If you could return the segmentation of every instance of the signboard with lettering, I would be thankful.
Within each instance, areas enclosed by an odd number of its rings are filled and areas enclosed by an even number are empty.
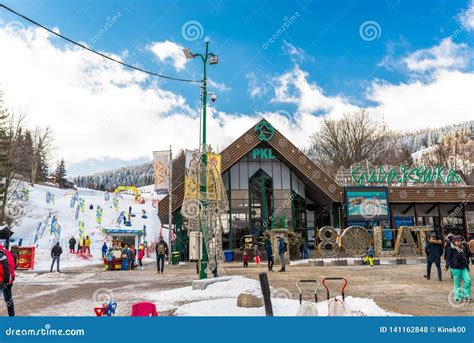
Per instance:
[[[271,148],[254,148],[252,151],[252,159],[257,160],[270,160],[274,159],[274,157],[273,152]]]
[[[455,170],[442,165],[432,166],[410,166],[406,165],[396,166],[381,166],[383,165],[374,166],[367,161],[355,164],[348,169],[341,167],[336,175],[336,179],[338,183],[344,186],[351,185],[357,185],[361,186],[368,185],[391,185],[395,184],[404,185],[428,185],[432,184],[451,185],[464,185],[465,183],[459,174]]]

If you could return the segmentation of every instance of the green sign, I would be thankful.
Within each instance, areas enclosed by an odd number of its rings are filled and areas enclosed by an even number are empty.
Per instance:
[[[274,159],[274,156],[271,148],[254,148],[252,151],[252,157],[254,160],[257,159],[263,160],[268,159]]]
[[[275,131],[271,124],[264,120],[256,124],[255,131],[259,133],[257,138],[261,141],[268,141],[274,137]]]
[[[463,183],[463,181],[456,171],[453,170],[444,166],[436,166],[432,167],[416,166],[410,167],[406,165],[404,165],[397,167],[392,167],[386,171],[382,166],[376,166],[371,170],[367,170],[361,166],[353,167],[351,174],[352,180],[359,185],[370,184],[411,183],[424,183],[428,184],[435,183],[440,183],[446,185],[452,183]]]

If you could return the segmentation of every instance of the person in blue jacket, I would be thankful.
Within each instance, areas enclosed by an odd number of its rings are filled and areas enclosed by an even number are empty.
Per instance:
[[[281,270],[280,268],[279,272],[285,272],[285,254],[287,250],[287,244],[284,240],[284,237],[280,236],[277,236],[278,240],[278,249],[280,258],[281,266]]]
[[[128,248],[126,244],[125,246],[122,250],[121,256],[122,260],[122,270],[128,270],[129,268],[129,263],[131,255],[129,248]]]
[[[471,299],[470,297],[471,293],[471,278],[469,274],[469,260],[470,252],[466,243],[463,244],[461,236],[456,236],[452,238],[451,248],[447,251],[445,271],[447,271],[450,267],[453,278],[454,293],[456,302],[461,302],[463,299],[470,303]],[[463,289],[461,287],[461,280],[465,281]]]
[[[107,253],[108,249],[106,242],[104,242],[101,250],[102,252],[102,259],[104,259]]]
[[[107,254],[106,254],[108,265],[108,270],[111,271],[113,270],[113,265],[112,265],[114,257],[113,250],[112,248],[109,248]]]
[[[273,272],[274,259],[272,245],[270,239],[267,239],[266,242],[265,249],[268,262],[268,268],[269,272]]]
[[[441,257],[443,254],[443,244],[442,240],[438,238],[435,232],[432,232],[428,240],[425,245],[425,252],[427,256],[427,274],[423,276],[430,281],[431,269],[433,263],[436,265],[438,273],[438,281],[442,281]]]

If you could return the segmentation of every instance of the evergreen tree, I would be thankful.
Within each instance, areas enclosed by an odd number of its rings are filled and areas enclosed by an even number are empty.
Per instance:
[[[65,187],[67,181],[66,178],[67,172],[66,174],[66,169],[64,159],[61,159],[61,160],[57,166],[56,170],[54,175],[55,181],[59,186],[61,188]]]

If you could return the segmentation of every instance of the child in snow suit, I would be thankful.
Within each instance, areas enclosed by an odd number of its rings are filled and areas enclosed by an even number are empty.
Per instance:
[[[242,256],[243,266],[244,268],[248,268],[249,256],[246,251],[244,251]]]
[[[373,262],[374,256],[374,250],[373,246],[370,246],[365,257],[363,261],[365,265],[366,264],[369,263],[372,268],[374,266]]]

